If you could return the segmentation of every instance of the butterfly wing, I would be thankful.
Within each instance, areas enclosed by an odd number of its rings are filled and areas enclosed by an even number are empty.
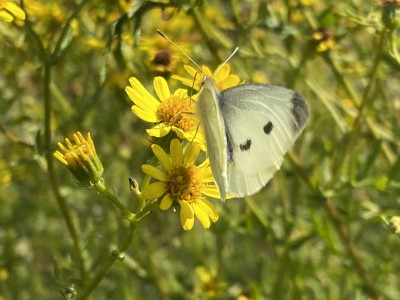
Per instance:
[[[197,103],[196,112],[199,117],[201,125],[205,134],[205,136],[207,147],[207,154],[209,158],[213,176],[218,187],[220,195],[223,200],[226,198],[226,191],[228,186],[227,175],[227,152],[223,150],[227,148],[227,142],[225,132],[224,120],[222,116],[218,102],[218,100],[220,93],[216,86],[212,78],[206,78],[203,83],[203,86],[200,92]]]
[[[276,171],[280,169],[284,155],[292,146],[304,128],[309,116],[309,110],[304,98],[297,93],[286,88],[259,84],[243,84],[223,91],[219,96],[219,106],[224,120],[226,135],[228,165],[227,169],[228,183],[228,193],[240,197],[253,194],[260,190],[272,177]]]

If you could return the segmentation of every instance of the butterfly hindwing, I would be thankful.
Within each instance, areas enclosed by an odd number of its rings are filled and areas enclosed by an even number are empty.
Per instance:
[[[309,117],[309,112],[306,102],[302,96],[286,88],[256,84],[243,84],[226,90],[218,95],[218,102],[225,126],[227,144],[226,148],[227,158],[228,193],[240,197],[253,194],[260,190],[271,178],[280,167],[282,163],[284,154],[289,150],[302,131]]]

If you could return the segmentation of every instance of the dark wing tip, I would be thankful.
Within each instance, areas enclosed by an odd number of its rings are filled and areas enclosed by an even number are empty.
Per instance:
[[[293,129],[296,133],[301,131],[305,126],[305,125],[309,118],[310,114],[309,108],[303,96],[296,92],[294,92],[291,99],[292,107],[291,111],[293,118]]]

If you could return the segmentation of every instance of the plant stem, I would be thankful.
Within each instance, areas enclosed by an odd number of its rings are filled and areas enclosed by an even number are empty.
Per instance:
[[[47,162],[47,169],[51,187],[62,215],[66,223],[69,234],[71,237],[80,273],[82,284],[84,284],[86,280],[86,273],[84,265],[84,261],[82,256],[80,239],[76,228],[73,223],[72,218],[65,200],[61,195],[59,191],[59,185],[54,167],[54,160],[51,149],[52,148],[51,127],[52,97],[50,88],[52,73],[52,68],[55,63],[51,55],[42,42],[39,35],[33,30],[28,18],[25,20],[25,27],[28,33],[29,38],[31,38],[38,49],[39,57],[44,67],[43,74],[44,116],[44,155]],[[71,18],[67,24],[67,26],[69,23],[72,19]]]
[[[306,173],[293,155],[289,155],[292,164],[301,178],[313,193],[316,199],[320,200],[324,203],[324,207],[327,212],[329,217],[333,223],[334,227],[347,251],[349,256],[352,261],[363,284],[364,290],[372,299],[382,299],[375,288],[372,280],[363,264],[362,260],[360,256],[360,252],[356,245],[352,240],[350,232],[343,222],[338,210],[331,200],[323,194],[323,193],[318,187],[313,185]]]
[[[349,140],[347,143],[346,148],[342,155],[338,157],[338,160],[333,164],[334,166],[332,180],[332,182],[336,181],[338,173],[351,153],[356,141],[359,136],[360,127],[366,110],[371,104],[373,99],[370,94],[371,94],[372,88],[375,82],[375,78],[377,73],[378,67],[381,61],[387,31],[382,29],[379,39],[377,47],[377,51],[368,77],[369,78],[368,83],[363,93],[359,107],[357,116],[354,122],[351,132]],[[352,97],[357,95],[352,91],[344,79],[342,81],[342,82],[346,88],[346,90]],[[344,78],[342,76],[338,76],[338,78]],[[352,98],[355,100],[358,98]]]
[[[96,276],[91,280],[85,288],[79,295],[76,300],[84,299],[95,289],[107,274],[118,258],[119,260],[123,256],[123,252],[125,252],[133,240],[137,222],[131,222],[129,229],[128,234],[125,239],[121,246],[114,250],[108,260],[104,264],[98,272]]]
[[[363,284],[363,288],[366,294],[373,299],[380,299],[382,298],[377,291],[374,286],[373,281],[368,272],[365,268],[363,264],[357,247],[354,243],[351,237],[348,229],[343,223],[336,207],[330,200],[325,198],[324,200],[325,204],[325,208],[337,231],[342,241],[345,246],[350,257],[354,264],[359,275],[362,280]]]

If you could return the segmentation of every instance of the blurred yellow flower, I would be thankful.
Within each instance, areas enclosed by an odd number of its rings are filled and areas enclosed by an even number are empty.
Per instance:
[[[221,280],[219,275],[217,269],[214,268],[208,269],[203,266],[198,266],[200,267],[196,267],[196,274],[199,280],[195,285],[195,293],[198,298],[203,299],[222,299],[226,297],[227,283]]]
[[[0,188],[3,187],[4,187],[10,184],[12,178],[12,174],[9,168],[8,169],[6,163],[4,160],[0,160]]]
[[[57,23],[61,23],[65,20],[66,16],[65,12],[60,4],[56,2],[47,2],[35,0],[28,0],[30,1],[25,1],[24,5],[27,12],[30,17],[36,17],[37,21],[38,19],[43,26],[45,26],[52,22],[56,21]]]
[[[335,46],[335,41],[333,40],[332,33],[329,29],[325,28],[321,28],[313,33],[312,35],[312,39],[317,42],[317,44],[316,48],[317,52],[323,52],[327,51],[331,49]]]
[[[218,190],[214,183],[208,159],[204,160],[199,166],[194,164],[200,152],[200,148],[191,142],[184,152],[182,144],[178,139],[172,139],[170,146],[170,156],[159,146],[155,144],[152,145],[152,151],[161,164],[161,169],[148,164],[142,165],[142,171],[159,181],[150,184],[142,190],[142,196],[146,199],[150,200],[162,197],[160,205],[160,210],[166,210],[170,208],[174,202],[179,203],[180,207],[180,218],[182,226],[186,230],[193,229],[195,215],[204,228],[209,228],[212,222],[218,221],[218,214],[213,204],[204,197],[204,195],[216,198],[220,198]]]
[[[91,186],[101,181],[104,170],[102,164],[97,155],[95,147],[89,132],[87,136],[86,140],[81,133],[79,132],[73,134],[75,144],[74,146],[68,138],[65,139],[66,147],[61,143],[59,141],[58,145],[63,152],[57,151],[54,153],[54,157],[67,167],[78,181],[78,183],[87,186]]]
[[[390,219],[389,224],[389,225],[394,234],[400,234],[400,216],[394,216]]]
[[[150,64],[150,68],[152,68],[159,72],[171,72],[175,70],[177,65],[185,64],[187,61],[186,57],[182,55],[180,51],[174,46],[169,42],[158,34],[154,33],[154,35],[150,37],[146,37],[142,36],[140,42],[139,49],[147,53],[149,58],[148,61]],[[188,43],[181,42],[179,47],[185,52],[189,53],[190,48]]]
[[[147,133],[151,136],[158,137],[166,136],[171,130],[175,132],[179,138],[194,142],[200,146],[204,151],[205,143],[204,136],[199,129],[198,120],[194,114],[195,106],[194,101],[188,97],[186,89],[178,89],[172,95],[165,79],[161,77],[155,77],[153,83],[155,92],[157,95],[158,99],[154,98],[134,76],[129,79],[131,86],[126,86],[125,90],[129,97],[134,103],[131,111],[144,121],[150,122],[155,124],[151,129],[147,129]]]
[[[226,89],[237,85],[241,83],[240,77],[234,74],[230,74],[231,69],[229,64],[225,64],[217,68],[217,73],[213,72],[206,66],[202,66],[202,71],[204,75],[209,77],[213,77],[214,80],[219,90],[222,91]],[[186,71],[190,74],[190,78],[185,78],[177,75],[173,75],[172,78],[182,82],[185,85],[193,88],[198,91],[201,89],[203,79],[201,75],[198,70],[186,64],[184,67]]]
[[[4,267],[0,267],[0,281],[5,281],[9,278],[9,274],[8,270]]]
[[[14,3],[10,1],[6,0],[0,0],[0,20],[7,22],[12,22],[14,19],[14,17],[20,20],[25,20],[26,16],[24,10]]]

